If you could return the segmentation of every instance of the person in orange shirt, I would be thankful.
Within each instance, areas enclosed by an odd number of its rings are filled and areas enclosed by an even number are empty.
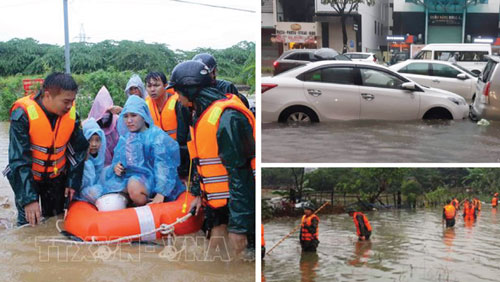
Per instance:
[[[474,204],[469,202],[468,198],[467,200],[466,198],[464,205],[464,210],[463,214],[464,220],[475,220],[476,218],[476,209]]]
[[[492,203],[492,208],[496,208],[498,204],[498,193],[495,193],[493,199],[492,197],[491,205]]]
[[[359,240],[361,241],[370,239],[372,228],[366,216],[361,212],[357,212],[351,209],[352,210],[348,210],[348,214],[353,217],[353,220],[355,224],[356,228],[357,235]]]
[[[453,202],[454,202],[454,200],[450,200],[448,205],[444,206],[443,211],[443,221],[446,221],[446,227],[452,227],[455,225],[456,209]]]
[[[477,212],[480,212],[481,210],[481,201],[477,198],[476,197],[473,199],[473,203],[476,208]]]
[[[456,210],[460,209],[459,208],[460,203],[459,202],[457,198],[455,198],[457,197],[453,198],[452,203]]]
[[[261,226],[261,258],[263,259],[265,256],[266,249],[265,246],[264,231],[264,227],[262,223]]]

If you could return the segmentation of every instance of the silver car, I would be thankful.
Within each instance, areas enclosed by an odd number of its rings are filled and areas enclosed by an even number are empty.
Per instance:
[[[470,117],[474,120],[478,120],[484,118],[494,120],[500,120],[500,70],[499,66],[500,61],[500,57],[496,56],[488,56],[488,61],[483,72],[478,79],[476,86],[476,90],[477,96],[472,106]]]
[[[446,90],[464,97],[468,103],[472,103],[476,90],[477,75],[459,65],[449,62],[433,60],[408,60],[394,65],[389,68],[403,75],[420,84],[427,86]]]

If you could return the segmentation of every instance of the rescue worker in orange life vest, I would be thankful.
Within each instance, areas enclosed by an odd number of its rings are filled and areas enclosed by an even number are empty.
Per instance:
[[[262,260],[265,256],[266,249],[265,246],[264,229],[264,227],[262,223],[261,226],[261,258]]]
[[[353,217],[353,220],[355,224],[358,238],[359,241],[369,240],[371,235],[372,229],[372,228],[366,216],[361,212],[357,212],[352,209],[348,209],[348,214]]]
[[[454,200],[450,200],[448,205],[444,206],[443,211],[443,216],[442,214],[443,221],[446,221],[446,227],[452,227],[455,225],[456,209],[454,204]]]
[[[299,237],[301,246],[303,252],[315,252],[319,244],[319,238],[318,240],[319,234],[319,218],[317,215],[313,214],[314,210],[314,206],[310,203],[304,206],[304,214],[301,221],[301,226],[300,233]]]
[[[469,203],[469,199],[466,199],[464,205],[464,209],[463,214],[464,220],[475,220],[476,218],[476,208],[474,204],[470,202]]]
[[[482,203],[481,202],[478,198],[475,197],[473,200],[473,204],[475,205],[477,213],[478,212],[482,211],[481,210]]]
[[[187,61],[179,64],[174,68],[168,88],[174,88],[179,95],[179,100],[184,106],[189,107],[193,110],[193,117],[188,146],[190,156],[196,169],[193,176],[192,194],[196,196],[192,203],[198,211],[203,201],[205,215],[204,229],[208,236],[222,236],[228,229],[230,246],[237,255],[246,247],[248,256],[255,255],[255,123],[255,119],[253,115],[238,98],[232,95],[228,97],[212,86],[208,67],[199,61]]]
[[[493,199],[492,197],[491,205],[492,203],[492,208],[496,208],[498,204],[498,193],[495,193]]]
[[[189,132],[189,127],[191,115],[188,109],[178,102],[178,95],[172,90],[166,90],[167,83],[167,79],[164,73],[160,72],[149,72],[145,79],[146,85],[146,89],[149,95],[145,99],[148,106],[155,125],[159,127],[179,143],[181,164],[178,168],[178,172],[181,179],[187,179],[189,172],[189,155],[187,147],[187,140]]]
[[[224,80],[216,79],[217,69],[217,64],[215,58],[211,55],[207,53],[203,53],[193,56],[192,60],[201,62],[206,65],[209,69],[212,80],[212,86],[218,89],[225,94],[230,93],[234,94],[240,98],[244,105],[249,109],[249,103],[246,97],[239,92],[235,85],[231,82]]]
[[[15,195],[15,201],[18,212],[18,225],[22,225],[28,222],[32,225],[40,223],[42,216],[47,217],[63,213],[65,197],[72,199],[73,195],[80,190],[85,159],[87,154],[88,143],[83,133],[78,115],[75,109],[74,103],[78,88],[77,84],[70,75],[61,73],[51,73],[45,80],[41,90],[35,96],[26,96],[17,100],[11,108],[10,117],[9,146],[9,164],[5,171]]]
[[[457,197],[453,198],[452,203],[456,210],[460,209],[459,208],[460,203],[459,202],[457,198],[455,198]]]

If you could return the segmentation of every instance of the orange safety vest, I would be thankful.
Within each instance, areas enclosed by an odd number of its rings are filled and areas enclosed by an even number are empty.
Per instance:
[[[353,217],[354,222],[357,230],[357,235],[360,236],[361,236],[361,230],[360,232],[358,221],[356,217],[358,216],[356,215],[362,215],[364,223],[368,231],[372,231],[372,228],[368,220],[365,215],[361,212],[354,212]]]
[[[464,208],[464,215],[465,219],[473,219],[474,217],[475,206],[472,204],[468,205],[468,206]]]
[[[32,156],[32,172],[35,180],[40,181],[45,177],[54,178],[58,176],[64,171],[66,163],[66,148],[75,126],[76,114],[76,109],[74,104],[68,113],[62,116],[58,117],[53,131],[51,124],[40,105],[34,100],[34,96],[26,96],[17,100],[13,105],[9,113],[11,113],[18,108],[22,108],[28,116],[29,122],[29,133]]]
[[[306,215],[303,216],[301,222],[301,236],[300,240],[303,241],[307,241],[318,240],[319,224],[319,218],[317,215],[313,214],[307,218]],[[308,229],[306,227],[310,227],[312,223],[312,219],[316,219],[318,221],[318,225],[314,233],[310,233]]]
[[[205,197],[206,202],[210,207],[217,208],[225,206],[230,197],[229,192],[229,177],[226,169],[218,155],[217,133],[220,118],[225,109],[231,108],[237,110],[246,116],[253,129],[253,135],[255,139],[255,119],[253,115],[235,95],[231,95],[229,99],[224,99],[215,101],[202,113],[195,125],[190,127],[191,141],[187,142],[190,158],[197,167],[200,178],[200,187]],[[255,157],[251,161],[251,166],[255,176]]]
[[[159,127],[164,131],[171,137],[176,140],[177,136],[177,116],[175,108],[179,97],[177,93],[173,92],[170,88],[167,92],[168,97],[164,107],[161,112],[159,110],[156,104],[151,98],[150,96],[146,97],[146,103],[148,106],[155,125]]]
[[[498,198],[497,197],[493,197],[492,200],[491,204],[492,202],[492,207],[496,207],[498,203]]]
[[[265,247],[264,232],[264,227],[262,223],[261,226],[261,246],[264,247]]]
[[[456,213],[456,209],[454,205],[453,204],[449,204],[444,207],[445,218],[448,219],[453,219],[455,217]]]
[[[473,204],[477,209],[479,212],[481,209],[481,201],[477,199],[473,199]]]

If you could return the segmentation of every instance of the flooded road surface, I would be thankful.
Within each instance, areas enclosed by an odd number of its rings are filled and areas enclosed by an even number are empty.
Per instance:
[[[77,246],[43,241],[57,238],[64,239],[56,229],[57,218],[51,218],[37,227],[12,228],[16,221],[16,209],[14,203],[14,195],[6,178],[0,176],[0,272],[2,281],[182,281],[255,281],[255,264],[244,262],[227,262],[228,258],[227,253],[208,254],[205,250],[208,244],[201,232],[193,235],[176,237],[174,246],[126,244],[103,246]],[[2,171],[8,161],[8,123],[0,123],[0,167]]]
[[[266,281],[433,281],[499,281],[500,241],[498,237],[500,230],[500,214],[483,204],[483,210],[475,223],[464,223],[463,219],[459,218],[454,228],[445,229],[441,223],[441,208],[412,211],[386,211],[366,213],[373,229],[371,241],[358,242],[353,221],[347,214],[333,215],[320,215],[319,236],[320,243],[317,254],[308,254],[302,257],[297,233],[293,237],[286,240],[265,258],[262,267]],[[276,219],[264,225],[266,246],[269,249],[298,224],[300,220]]]
[[[275,123],[268,123],[262,124],[262,162],[295,162],[300,163],[333,162],[337,163],[350,162],[441,162],[445,163],[454,162],[500,162],[500,122],[493,122],[487,127],[478,126],[469,120],[451,121],[407,121],[403,122],[385,121],[343,121],[313,124],[308,126],[291,126]]]

